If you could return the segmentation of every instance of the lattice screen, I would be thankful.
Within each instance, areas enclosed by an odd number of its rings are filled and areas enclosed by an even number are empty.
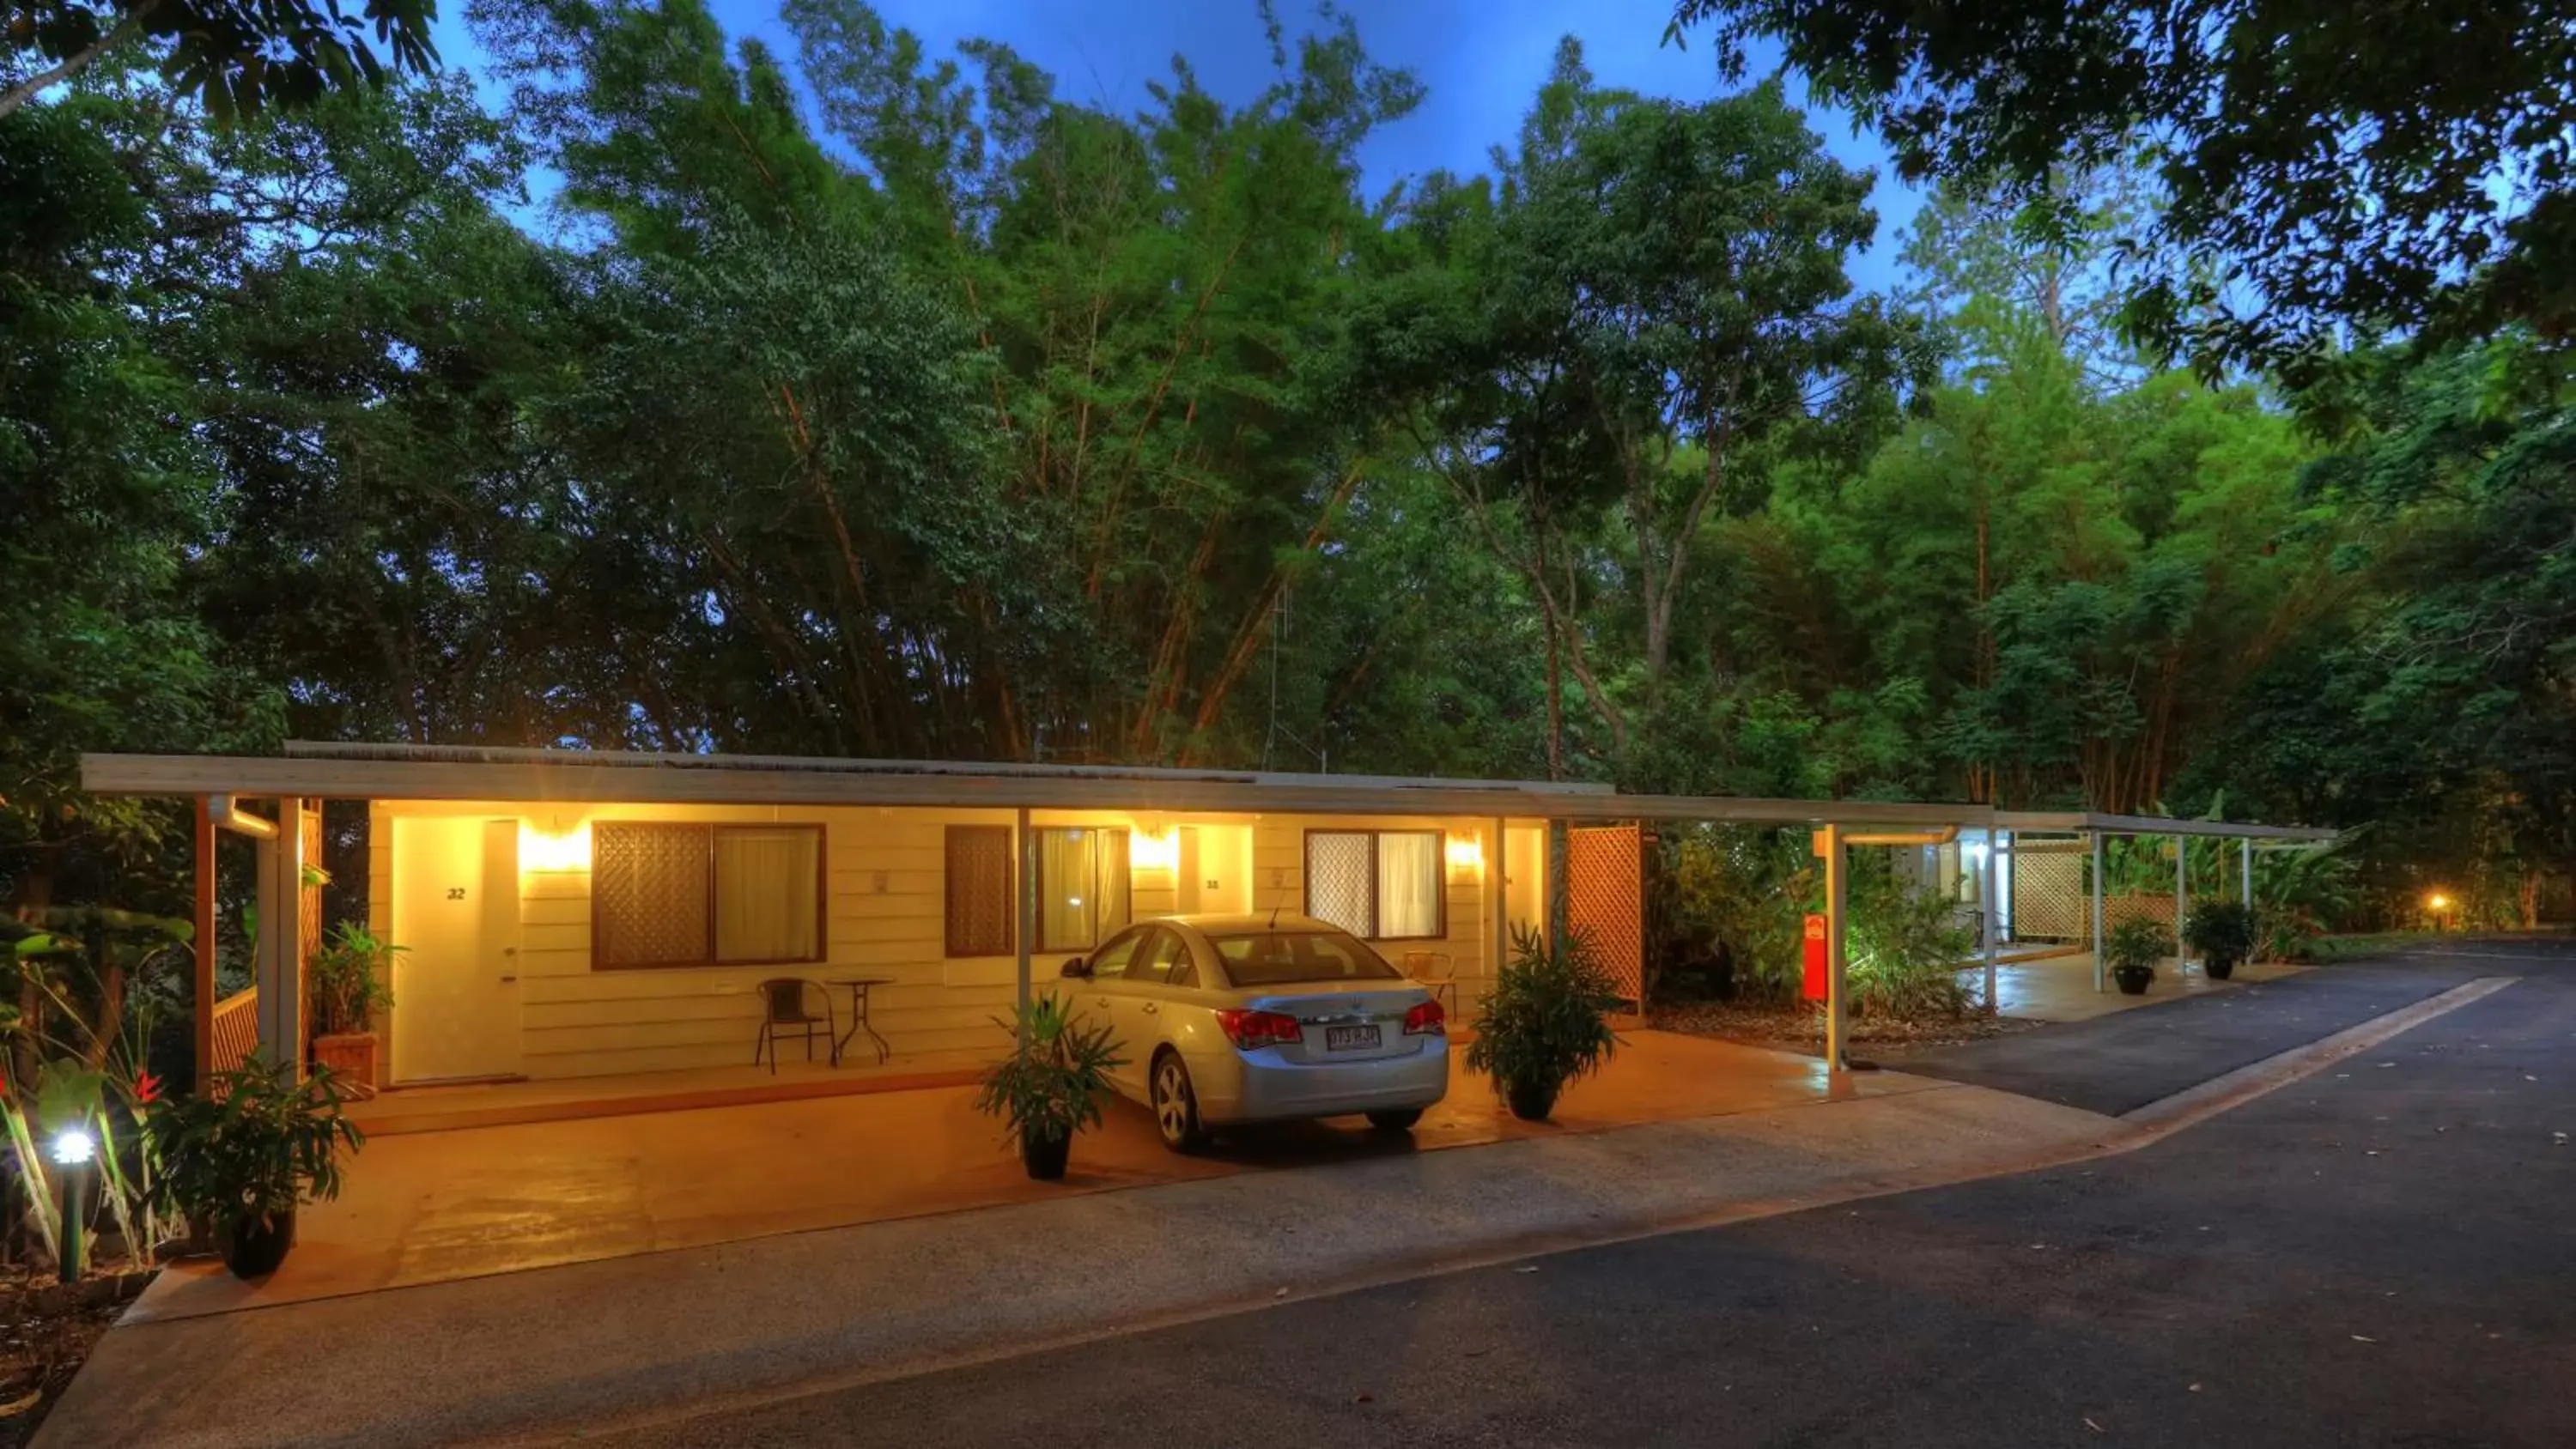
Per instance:
[[[592,900],[595,966],[630,966],[702,962],[710,958],[710,833],[704,826],[602,821],[593,826]]]
[[[312,962],[320,952],[324,938],[322,887],[315,876],[308,874],[299,881],[298,944],[299,1002],[310,1003],[309,975]],[[306,800],[299,830],[300,859],[308,866],[321,868],[324,858],[323,801]]]
[[[2048,848],[2055,843],[2034,842],[2027,845],[2015,840],[2010,859],[2011,930],[2015,941],[2049,941],[2082,942],[2089,939],[2091,923],[2086,878],[2088,860],[2080,845],[2064,849]]]
[[[950,957],[1011,955],[1015,949],[1015,906],[1012,827],[953,825],[946,828],[945,897],[945,954]]]
[[[1374,886],[1372,837],[1365,832],[1310,831],[1306,837],[1305,913],[1365,939],[1376,935],[1371,905]]]
[[[1641,830],[1635,825],[1577,827],[1568,829],[1566,859],[1567,919],[1570,928],[1585,932],[1625,998],[1643,1001],[1643,947]]]

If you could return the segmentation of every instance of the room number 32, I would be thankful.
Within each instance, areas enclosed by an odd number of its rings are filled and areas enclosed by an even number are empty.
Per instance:
[[[448,887],[445,898],[452,901],[461,901],[466,899],[467,893],[466,888],[461,886]]]

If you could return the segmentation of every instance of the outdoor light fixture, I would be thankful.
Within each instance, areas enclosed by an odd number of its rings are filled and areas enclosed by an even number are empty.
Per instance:
[[[1134,870],[1175,870],[1179,864],[1179,830],[1175,827],[1162,832],[1140,831],[1132,837],[1130,864]]]
[[[591,833],[587,821],[565,828],[550,830],[522,824],[519,845],[519,867],[526,872],[573,872],[589,870],[591,862]]]
[[[95,1141],[85,1129],[73,1126],[57,1133],[49,1144],[48,1155],[54,1164],[66,1170],[60,1176],[63,1195],[59,1280],[66,1284],[78,1282],[82,1276],[86,1233],[83,1219],[86,1194],[82,1171],[95,1157]]]
[[[2435,892],[2428,895],[2426,903],[2428,908],[2436,913],[2448,909],[2451,904],[2450,897],[2440,892]]]
[[[1446,863],[1452,870],[1467,873],[1481,872],[1485,860],[1481,840],[1471,837],[1452,835],[1447,837],[1445,844]]]

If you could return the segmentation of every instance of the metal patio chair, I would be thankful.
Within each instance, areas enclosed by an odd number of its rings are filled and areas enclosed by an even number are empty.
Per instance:
[[[813,1043],[820,1038],[837,1061],[837,1025],[829,991],[820,983],[801,977],[765,979],[759,986],[764,1012],[755,1051],[756,1066],[766,1057],[772,1075],[777,1071],[777,1045],[780,1039],[803,1039],[808,1063],[813,1060]],[[811,1010],[811,1002],[819,1000],[824,1010],[818,1015]]]

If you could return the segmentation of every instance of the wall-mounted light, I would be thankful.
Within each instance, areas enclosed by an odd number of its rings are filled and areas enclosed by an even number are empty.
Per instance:
[[[1168,828],[1160,833],[1138,832],[1131,837],[1130,855],[1131,869],[1170,871],[1177,868],[1179,856],[1179,836],[1177,828]]]
[[[519,862],[521,870],[527,872],[582,872],[591,869],[592,844],[589,824],[585,821],[563,829],[542,829],[523,821],[520,829]]]
[[[1481,840],[1473,837],[1452,835],[1447,837],[1445,848],[1447,864],[1452,871],[1471,873],[1482,873],[1484,858]]]

